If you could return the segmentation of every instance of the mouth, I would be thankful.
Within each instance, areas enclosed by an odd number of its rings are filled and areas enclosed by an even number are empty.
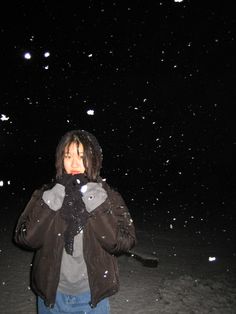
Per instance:
[[[71,171],[71,175],[81,174],[80,173],[80,171]]]

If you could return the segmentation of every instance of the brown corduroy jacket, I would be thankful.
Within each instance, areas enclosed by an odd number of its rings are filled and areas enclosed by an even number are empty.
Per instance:
[[[99,301],[116,293],[119,288],[119,278],[116,254],[128,251],[134,246],[136,241],[134,225],[129,212],[124,201],[119,193],[110,188],[106,182],[103,182],[103,187],[106,191],[108,196],[104,203],[99,206],[91,213],[83,232],[83,251],[84,257],[87,267],[89,283],[91,295],[91,307],[95,307]],[[48,307],[53,307],[55,302],[56,293],[59,281],[61,262],[64,245],[63,235],[66,228],[66,222],[61,218],[60,211],[52,211],[42,199],[43,189],[34,192],[24,211],[19,219],[15,230],[14,239],[18,245],[35,250],[35,255],[33,261],[31,280],[31,286],[34,292],[42,298]]]

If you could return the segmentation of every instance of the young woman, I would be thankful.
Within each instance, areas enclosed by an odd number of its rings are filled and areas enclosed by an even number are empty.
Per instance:
[[[17,223],[14,238],[18,245],[35,250],[31,278],[31,285],[38,298],[38,314],[51,313],[88,313],[105,314],[109,313],[109,302],[108,298],[119,290],[119,279],[116,255],[129,250],[135,245],[135,229],[129,212],[120,194],[112,189],[99,175],[102,164],[102,150],[95,137],[91,134],[83,130],[75,130],[66,133],[59,142],[56,152],[56,179],[54,184],[35,191]]]

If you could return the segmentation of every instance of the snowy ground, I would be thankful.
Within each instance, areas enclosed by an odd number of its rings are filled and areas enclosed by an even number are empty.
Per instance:
[[[148,313],[187,313],[220,313],[225,314],[236,313],[236,285],[235,242],[232,236],[217,236],[211,232],[202,234],[179,228],[162,230],[139,225],[137,230],[138,244],[135,251],[148,256],[158,257],[159,261],[158,267],[145,267],[138,261],[132,257],[124,256],[119,257],[121,288],[118,294],[110,298],[111,314]],[[15,222],[19,214],[19,210],[14,211],[13,204],[9,203],[0,207],[0,314],[36,314],[35,303],[35,297],[29,287],[29,274],[32,258],[32,252],[23,251],[14,245],[11,240]],[[15,207],[21,208],[20,199]],[[215,261],[210,261],[210,257],[215,257]]]

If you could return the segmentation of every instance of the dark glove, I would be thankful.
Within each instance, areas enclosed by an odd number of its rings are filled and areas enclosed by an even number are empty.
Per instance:
[[[57,179],[57,183],[58,183],[70,189],[73,185],[75,189],[79,189],[84,185],[88,183],[88,179],[87,178],[84,174],[78,174],[74,175],[68,174],[65,173]]]
[[[64,219],[68,220],[66,219],[69,217],[65,217],[72,211],[81,212],[83,212],[85,206],[82,200],[82,198],[81,187],[87,183],[88,181],[85,175],[83,174],[72,175],[70,174],[64,174],[58,179],[58,183],[64,186],[65,186],[65,197],[62,205],[63,211],[65,215]]]

